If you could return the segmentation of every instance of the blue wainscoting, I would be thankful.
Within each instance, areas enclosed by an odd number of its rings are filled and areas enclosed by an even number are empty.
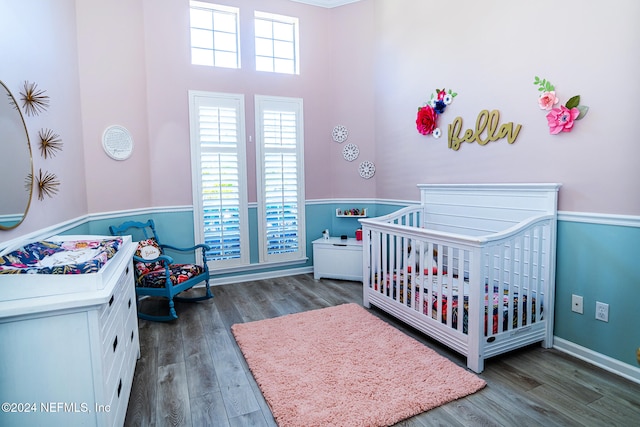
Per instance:
[[[623,362],[637,368],[636,351],[640,346],[640,226],[599,223],[592,223],[561,219],[558,223],[555,326],[555,335],[574,344]],[[596,300],[609,304],[609,319],[607,323],[595,319]],[[571,299],[573,294],[583,296],[584,314],[579,314],[571,311]]]
[[[561,212],[559,216],[557,250],[555,324],[556,347],[634,380],[640,383],[640,371],[636,357],[636,349],[640,348],[640,226],[640,218],[610,215],[584,214]],[[284,266],[259,268],[257,239],[252,237],[250,250],[252,267],[227,273],[214,271],[213,284],[230,283],[312,271],[312,241],[321,236],[322,230],[329,229],[333,236],[344,234],[352,237],[360,226],[357,218],[336,218],[336,209],[355,208],[367,208],[369,217],[385,215],[407,205],[402,202],[360,201],[335,200],[331,201],[310,201],[306,206],[307,262]],[[94,215],[61,227],[57,232],[63,234],[93,234],[108,235],[108,226],[128,220],[145,220],[153,217],[160,234],[168,242],[181,246],[190,246],[194,243],[192,207],[180,207]],[[609,322],[595,320],[595,301],[609,303]],[[573,294],[584,297],[584,314],[571,312],[571,298]],[[257,236],[257,216],[255,205],[249,212],[251,237]]]

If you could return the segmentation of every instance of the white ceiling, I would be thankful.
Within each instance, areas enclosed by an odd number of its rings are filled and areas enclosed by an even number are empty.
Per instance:
[[[361,0],[290,0],[296,2],[328,8],[331,8],[347,4],[356,2]]]

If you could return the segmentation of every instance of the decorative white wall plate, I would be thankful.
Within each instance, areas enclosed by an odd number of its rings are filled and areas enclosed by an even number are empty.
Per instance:
[[[360,163],[359,168],[359,172],[361,177],[365,179],[368,179],[374,176],[375,172],[375,166],[372,162],[368,161],[364,161]]]
[[[341,125],[338,125],[334,127],[332,134],[333,140],[339,143],[341,143],[345,141],[348,137],[348,131],[346,127]]]
[[[106,128],[103,134],[102,141],[103,149],[108,156],[115,160],[125,160],[131,156],[133,149],[133,139],[130,133],[125,127],[117,125],[113,125]]]
[[[344,159],[351,162],[358,158],[359,154],[359,149],[357,145],[352,143],[348,143],[350,144],[346,144],[343,148],[343,155]]]

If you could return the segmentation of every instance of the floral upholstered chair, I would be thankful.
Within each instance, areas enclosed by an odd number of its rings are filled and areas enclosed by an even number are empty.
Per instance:
[[[174,300],[192,302],[205,300],[213,297],[209,284],[210,278],[206,255],[209,245],[199,244],[192,247],[182,248],[161,244],[156,232],[154,221],[149,219],[146,223],[129,221],[117,226],[109,226],[110,233],[115,236],[120,236],[131,234],[134,241],[139,237],[138,246],[133,258],[134,263],[136,295],[138,299],[142,296],[151,296],[168,298],[169,316],[154,315],[138,312],[138,318],[156,321],[170,321],[178,318],[175,309]],[[202,282],[205,286],[205,295],[187,298],[178,296],[181,292],[185,291]],[[167,253],[172,251],[176,253],[184,253],[194,256],[195,263],[175,263],[172,257]]]

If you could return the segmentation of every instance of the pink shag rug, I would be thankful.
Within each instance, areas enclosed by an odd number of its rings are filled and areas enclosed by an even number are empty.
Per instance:
[[[487,384],[476,375],[457,365],[373,315],[357,304],[345,304],[337,306],[232,326],[232,332],[279,426],[387,426],[482,389]]]

